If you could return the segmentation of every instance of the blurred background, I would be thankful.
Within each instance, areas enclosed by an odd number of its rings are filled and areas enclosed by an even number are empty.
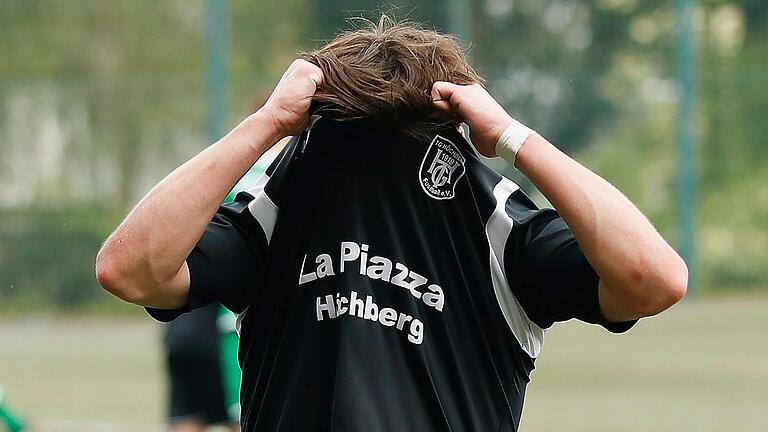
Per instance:
[[[566,323],[552,329],[529,390],[521,430],[632,431],[768,431],[768,107],[768,1],[682,0],[432,0],[388,2],[361,0],[229,0],[133,0],[119,3],[96,0],[0,0],[0,380],[8,404],[42,431],[163,431],[165,388],[160,350],[160,327],[138,309],[108,296],[95,283],[93,268],[97,247],[139,198],[172,169],[195,154],[260,105],[298,51],[314,48],[349,26],[346,18],[389,12],[459,36],[469,47],[469,55],[493,95],[514,115],[625,192],[684,255],[693,271],[688,299],[657,319],[645,320],[627,335],[616,337],[584,324]],[[512,169],[496,166],[542,200]]]

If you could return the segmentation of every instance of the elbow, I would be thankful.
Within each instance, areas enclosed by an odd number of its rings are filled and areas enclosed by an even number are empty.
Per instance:
[[[641,307],[637,315],[644,316],[651,316],[656,315],[666,310],[683,299],[687,291],[689,276],[688,268],[684,261],[680,257],[676,257],[668,266],[660,271],[654,279],[651,285],[643,289],[645,300],[640,302]]]
[[[105,246],[99,252],[96,258],[95,271],[97,282],[104,290],[124,301],[141,305],[147,297],[144,291],[136,287],[139,285],[134,282],[129,270],[130,266],[121,258],[117,252],[111,251]]]
[[[679,261],[677,266],[667,286],[667,293],[671,301],[670,306],[682,300],[684,297],[687,291],[689,280],[689,271],[686,263],[682,259],[678,257]]]

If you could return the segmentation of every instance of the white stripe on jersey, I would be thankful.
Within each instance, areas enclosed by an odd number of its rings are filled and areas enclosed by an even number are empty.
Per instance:
[[[241,338],[241,332],[242,322],[245,318],[245,316],[248,310],[249,306],[248,305],[241,313],[237,314],[234,315],[236,315],[235,324],[235,330],[239,338],[240,336]]]
[[[245,191],[255,197],[248,205],[249,210],[254,217],[259,223],[264,231],[267,242],[269,244],[276,223],[278,212],[278,208],[266,193],[265,187],[271,177],[265,173],[260,176],[255,185]],[[240,314],[236,314],[235,330],[240,337],[241,325],[249,308],[247,306]]]
[[[266,173],[262,175],[254,186],[246,191],[255,198],[248,204],[249,211],[259,223],[264,231],[268,245],[269,244],[277,218],[278,212],[278,208],[269,196],[265,193],[265,187],[270,178]]]
[[[495,186],[493,192],[496,203],[495,208],[486,225],[486,233],[490,248],[490,272],[495,294],[503,315],[513,334],[524,351],[532,358],[537,358],[543,345],[544,330],[530,320],[512,291],[505,274],[504,255],[507,240],[513,225],[513,221],[506,212],[506,203],[511,194],[519,189],[518,185],[506,178],[502,178]]]

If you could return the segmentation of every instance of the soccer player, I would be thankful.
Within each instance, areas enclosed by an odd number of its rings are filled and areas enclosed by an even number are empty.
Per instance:
[[[228,409],[225,377],[227,373],[225,359],[220,353],[222,347],[219,325],[219,305],[215,303],[195,310],[175,320],[166,327],[163,342],[165,350],[169,392],[168,419],[171,432],[202,432],[210,425],[222,424],[228,426],[233,432],[238,430],[239,416]]]
[[[223,138],[169,174],[134,209],[106,241],[97,258],[97,278],[104,288],[123,299],[147,307],[151,315],[163,321],[218,300],[239,315],[240,359],[243,371],[241,423],[244,431],[330,430],[335,431],[515,431],[520,423],[525,388],[541,350],[545,329],[557,322],[575,318],[622,333],[640,318],[657,314],[678,301],[687,289],[687,268],[681,259],[630,201],[615,188],[510,116],[486,91],[453,39],[412,25],[383,22],[344,34],[289,66],[267,102]],[[218,205],[241,175],[270,147],[287,136],[294,136],[260,181],[229,204]],[[478,155],[505,158],[532,181],[556,209],[540,209],[513,183],[486,166]],[[457,130],[453,122],[465,122],[470,128],[471,144]]]

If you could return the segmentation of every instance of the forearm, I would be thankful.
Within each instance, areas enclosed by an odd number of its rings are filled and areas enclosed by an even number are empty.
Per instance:
[[[432,88],[433,105],[437,111],[451,118],[458,118],[469,124],[473,143],[480,153],[490,157],[503,155],[531,180],[536,187],[548,198],[571,229],[586,257],[600,277],[599,295],[601,309],[608,319],[616,321],[628,320],[661,312],[682,297],[687,287],[687,269],[684,262],[664,240],[635,206],[614,187],[561,152],[540,136],[519,124],[479,84],[461,85],[437,81]]]
[[[188,281],[177,279],[187,277],[184,261],[200,238],[217,209],[229,191],[257,159],[279,139],[273,127],[257,113],[245,120],[226,136],[173,171],[147,194],[106,241],[97,258],[97,273],[102,284],[113,293],[127,300],[153,306],[177,307],[185,300]],[[155,292],[174,289],[182,292]]]
[[[538,134],[533,133],[526,141],[517,156],[516,166],[544,195],[553,205],[571,229],[585,255],[600,277],[600,295],[601,307],[608,318],[617,321],[637,318],[658,313],[679,299],[687,284],[687,269],[679,256],[666,242],[642,213],[619,191],[609,183],[560,151]]]

